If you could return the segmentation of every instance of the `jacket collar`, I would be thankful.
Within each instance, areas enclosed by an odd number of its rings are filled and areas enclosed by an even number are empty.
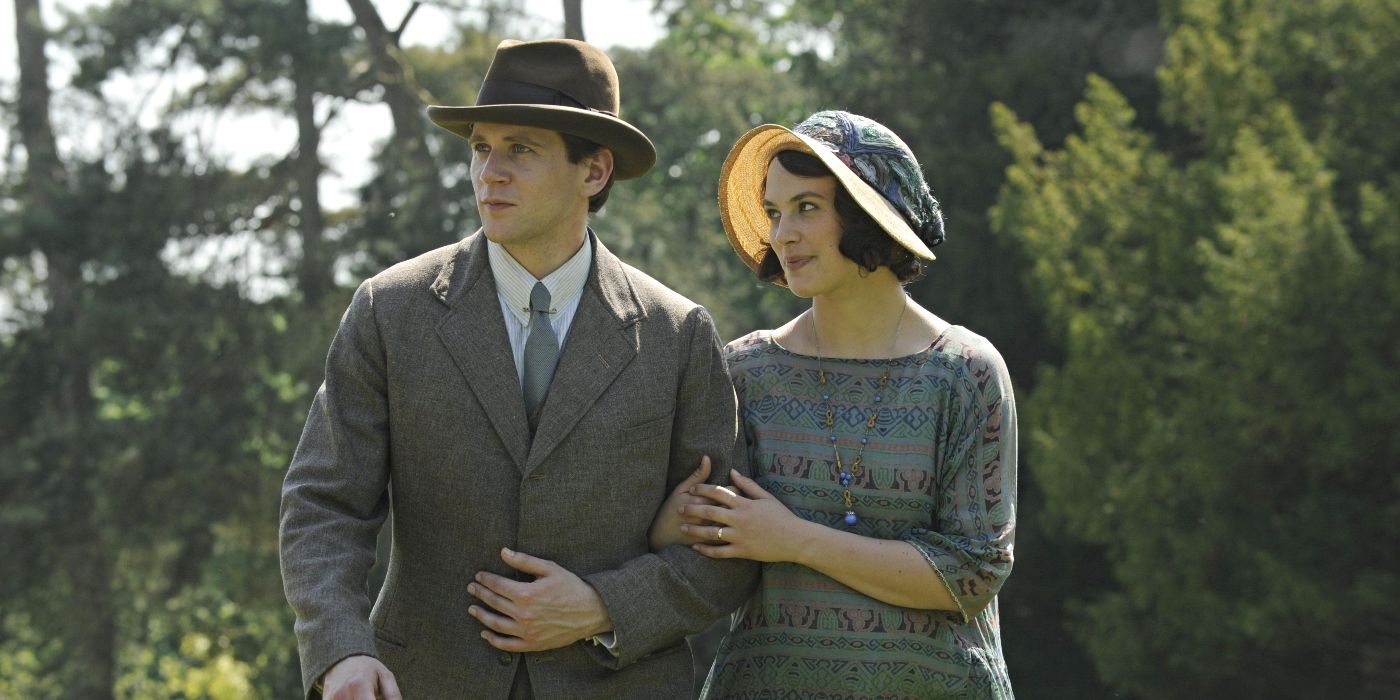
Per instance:
[[[450,309],[437,327],[438,334],[482,405],[492,425],[518,467],[526,473],[534,470],[558,445],[637,354],[640,345],[636,324],[646,316],[622,262],[589,230],[594,260],[567,339],[533,441],[529,435],[523,399],[489,263],[485,236],[480,230],[462,241],[430,285],[431,294]]]
[[[460,242],[453,254],[442,266],[429,289],[441,303],[453,308],[460,305],[469,290],[483,281],[495,288],[495,281],[491,274],[486,238],[480,229]],[[614,313],[623,325],[633,323],[645,315],[627,276],[622,262],[606,248],[591,229],[587,231],[593,251],[593,260],[585,286],[601,296],[606,307]]]

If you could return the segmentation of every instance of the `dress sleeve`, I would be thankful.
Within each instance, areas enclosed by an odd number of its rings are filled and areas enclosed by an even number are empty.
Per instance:
[[[953,395],[964,404],[949,412],[953,422],[941,453],[935,454],[935,530],[914,528],[903,537],[917,548],[939,575],[959,607],[964,624],[983,610],[994,598],[1012,569],[1015,525],[1017,462],[1017,432],[1015,403],[1010,380],[1001,356],[986,344],[969,358]]]

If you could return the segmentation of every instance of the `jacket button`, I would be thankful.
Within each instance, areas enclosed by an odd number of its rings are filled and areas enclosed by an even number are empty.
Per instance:
[[[513,656],[510,654],[502,654],[499,658],[499,663],[503,666],[510,666],[513,662]]]

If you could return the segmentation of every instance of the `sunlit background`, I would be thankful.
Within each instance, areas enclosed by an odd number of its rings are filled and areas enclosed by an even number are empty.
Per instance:
[[[1392,698],[1400,696],[1400,225],[1400,0],[1220,0],[981,2],[966,0],[580,0],[583,37],[608,48],[623,82],[623,115],[657,143],[658,166],[643,179],[621,183],[593,224],[608,248],[711,309],[725,339],[782,323],[802,307],[788,292],[756,283],[728,248],[715,208],[715,181],[726,150],[748,128],[838,106],[887,123],[912,146],[948,216],[949,239],[912,295],[941,316],[989,337],[1008,360],[1021,408],[1021,490],[1015,570],[1000,595],[1005,656],[1019,698]],[[455,241],[476,228],[463,142],[426,122],[424,104],[469,104],[499,39],[564,35],[563,0],[0,0],[0,643],[0,698],[287,698],[301,694],[290,612],[282,596],[276,553],[277,496],[332,334],[356,283],[398,261]],[[697,664],[705,665],[714,633],[695,639]],[[16,24],[16,9],[43,20]]]

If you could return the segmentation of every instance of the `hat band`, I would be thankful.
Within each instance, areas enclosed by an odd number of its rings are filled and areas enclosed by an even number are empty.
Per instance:
[[[536,84],[504,79],[485,79],[482,84],[478,93],[476,106],[515,104],[529,104],[562,106],[609,114],[612,112],[586,106],[568,95],[556,89]]]

